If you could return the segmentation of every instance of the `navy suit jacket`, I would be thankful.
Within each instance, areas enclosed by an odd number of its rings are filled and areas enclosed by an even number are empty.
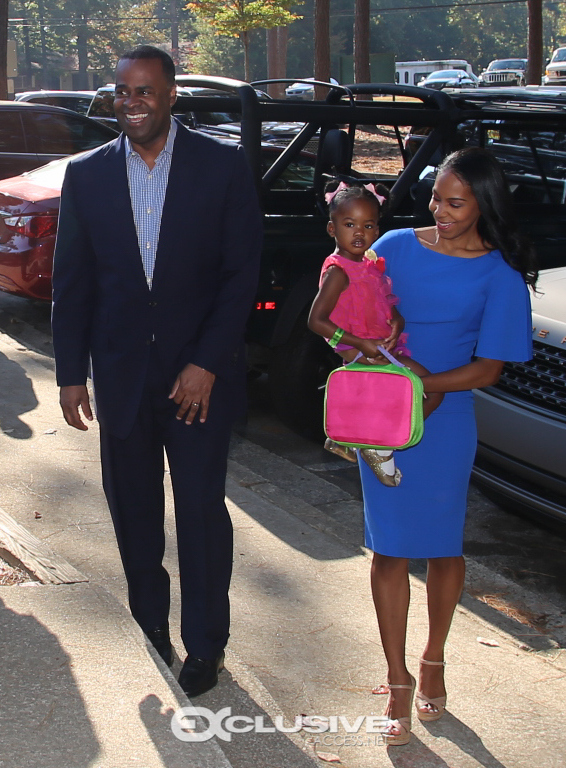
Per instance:
[[[98,420],[113,434],[124,439],[131,430],[140,402],[151,346],[154,342],[171,386],[182,368],[191,362],[215,374],[219,390],[243,372],[243,334],[257,284],[262,225],[255,190],[243,150],[189,130],[179,124],[175,139],[151,290],[146,283],[133,216],[126,169],[124,136],[70,162],[64,179],[53,273],[53,338],[59,386],[85,384],[91,357]]]

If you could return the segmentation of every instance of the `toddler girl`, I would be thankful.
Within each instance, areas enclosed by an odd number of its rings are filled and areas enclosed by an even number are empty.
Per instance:
[[[419,376],[429,373],[423,366],[409,358],[405,334],[400,334],[404,321],[395,308],[396,299],[391,291],[391,280],[384,274],[385,264],[369,247],[379,236],[379,218],[386,205],[389,192],[383,185],[368,184],[347,186],[334,180],[327,185],[325,196],[331,217],[326,230],[335,239],[336,249],[323,263],[318,292],[311,309],[308,324],[312,331],[326,338],[327,342],[340,353],[346,362],[356,361],[367,365],[383,361],[378,346],[385,348]],[[397,487],[402,475],[395,465],[392,450],[363,449],[359,452],[383,484]],[[324,448],[351,461],[357,461],[356,451],[327,440]],[[429,393],[424,404],[424,416],[428,416],[440,403],[444,396]]]

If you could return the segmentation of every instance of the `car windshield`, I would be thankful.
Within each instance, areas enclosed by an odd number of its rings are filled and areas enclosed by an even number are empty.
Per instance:
[[[492,62],[488,65],[488,70],[499,70],[514,69],[518,69],[525,70],[525,61],[518,59],[512,60],[500,60]]]
[[[436,72],[430,74],[427,79],[431,80],[434,79],[439,79],[452,78],[461,76],[465,76],[466,73],[462,70],[444,70]]]
[[[559,62],[566,61],[566,48],[562,48],[556,50],[552,58],[553,63],[554,62]]]

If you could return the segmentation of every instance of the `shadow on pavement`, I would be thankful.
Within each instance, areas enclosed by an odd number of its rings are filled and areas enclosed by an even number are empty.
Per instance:
[[[6,587],[0,590],[0,720],[2,727],[0,764],[22,768],[60,768],[67,765],[76,768],[90,768],[96,758],[100,756],[100,747],[71,670],[70,658],[63,649],[55,635],[32,616],[16,613],[7,607],[1,597],[3,591],[19,587]],[[39,587],[20,587],[20,589],[34,589]]]
[[[38,403],[31,380],[21,366],[0,353],[0,365],[2,372],[2,386],[0,390],[0,429],[10,437],[18,439],[29,439],[33,433],[30,427],[18,417],[37,408]]]

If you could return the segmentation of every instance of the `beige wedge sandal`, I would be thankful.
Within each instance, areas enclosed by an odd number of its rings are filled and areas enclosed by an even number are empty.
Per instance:
[[[411,692],[409,704],[409,716],[393,719],[389,719],[383,733],[384,742],[386,746],[391,746],[404,745],[409,742],[411,734],[411,718],[412,702],[416,684],[415,680],[411,675],[411,684],[400,685],[390,684],[388,686],[389,690],[401,689],[410,690]],[[397,733],[391,733],[392,728],[400,732]]]
[[[419,690],[415,697],[415,706],[419,720],[426,722],[436,721],[442,717],[445,711],[447,698],[446,695],[434,698],[429,698]],[[443,661],[431,661],[421,658],[420,663],[425,665],[436,666],[441,666],[445,667],[446,663]]]

